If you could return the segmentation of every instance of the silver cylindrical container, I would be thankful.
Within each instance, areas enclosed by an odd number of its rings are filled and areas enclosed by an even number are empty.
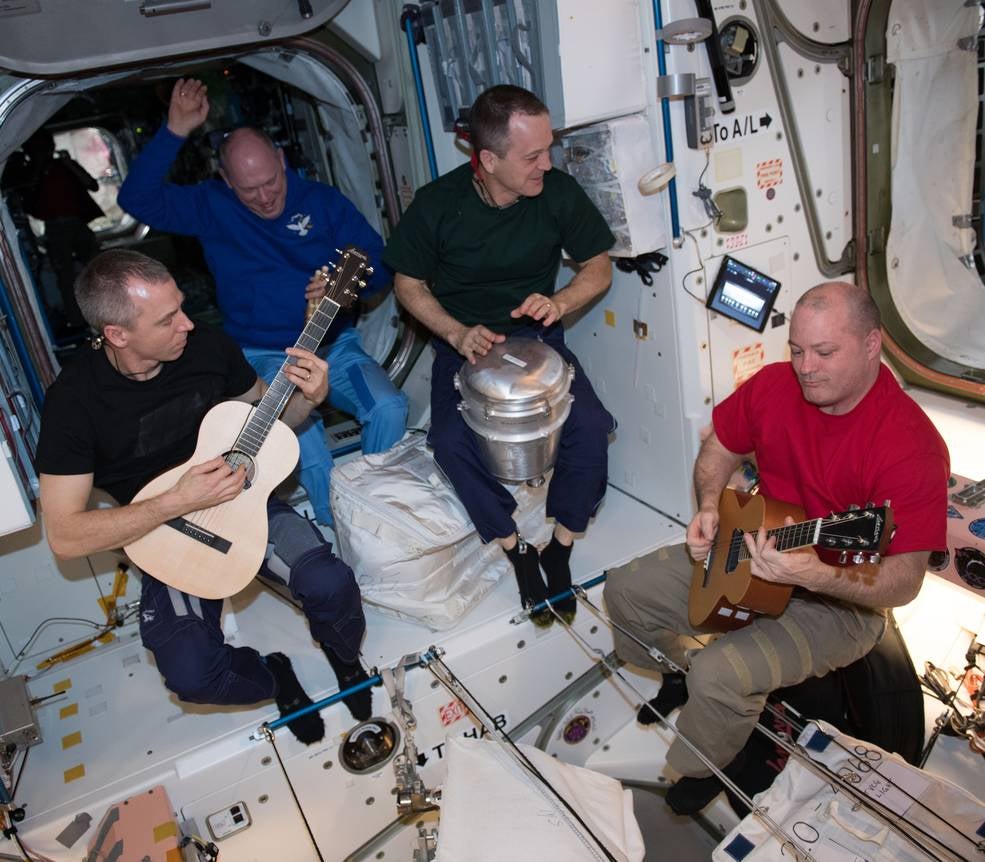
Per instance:
[[[574,373],[573,367],[565,361],[557,351],[540,341],[528,338],[507,338],[504,342],[494,345],[485,357],[480,357],[474,365],[465,362],[455,378],[455,385],[463,398],[458,407],[466,424],[477,436],[481,457],[493,476],[505,482],[536,481],[552,468],[556,460],[561,429],[569,414],[573,397],[569,392]]]

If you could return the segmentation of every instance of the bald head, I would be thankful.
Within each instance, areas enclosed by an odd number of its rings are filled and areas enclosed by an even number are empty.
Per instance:
[[[861,336],[881,328],[881,316],[877,305],[867,291],[851,283],[840,281],[822,283],[805,292],[798,300],[795,306],[794,313],[801,309],[816,311],[838,309],[844,312],[846,324]]]
[[[283,153],[277,149],[265,134],[253,128],[242,128],[231,132],[223,142],[219,150],[220,172],[226,183],[242,204],[259,217],[270,220],[278,218],[282,215],[286,201],[287,183]]]
[[[843,282],[828,282],[810,289],[797,301],[791,321],[789,341],[792,365],[800,383],[805,399],[828,414],[843,414],[851,410],[861,401],[877,380],[880,366],[881,334],[878,309],[866,291],[854,285]]]

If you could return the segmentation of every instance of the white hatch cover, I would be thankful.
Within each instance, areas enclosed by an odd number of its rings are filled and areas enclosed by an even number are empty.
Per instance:
[[[345,7],[349,0],[84,0],[0,0],[0,69],[32,76],[62,75],[254,43],[262,43],[299,35],[324,25]]]

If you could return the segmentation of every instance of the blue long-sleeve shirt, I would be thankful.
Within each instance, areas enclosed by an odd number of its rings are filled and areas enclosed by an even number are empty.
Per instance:
[[[156,229],[199,238],[217,286],[217,298],[227,332],[243,346],[281,349],[295,343],[303,328],[306,303],[303,291],[317,268],[338,258],[335,250],[350,244],[365,250],[375,272],[360,295],[364,298],[387,287],[393,274],[382,262],[382,239],[350,201],[334,187],[303,179],[288,170],[285,209],[278,219],[263,219],[246,208],[223,181],[210,180],[186,187],[166,182],[168,171],[185,139],[172,133],[165,124],[138,156],[119,192],[117,203],[134,217]],[[353,323],[351,315],[341,311],[322,343],[328,344]]]

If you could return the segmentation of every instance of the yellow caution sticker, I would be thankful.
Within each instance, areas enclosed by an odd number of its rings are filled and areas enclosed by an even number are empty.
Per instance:
[[[72,687],[72,683],[70,678],[67,678],[53,684],[52,688],[54,693],[60,693],[66,691]]]
[[[72,703],[60,709],[59,714],[59,718],[63,720],[70,717],[77,715],[79,711],[79,707],[77,703]]]
[[[154,842],[158,843],[167,839],[178,836],[176,821],[168,821],[154,828],[153,833]]]
[[[64,771],[64,781],[66,784],[81,778],[85,777],[85,767],[83,763]]]
[[[62,738],[62,746],[63,750],[73,747],[76,745],[81,744],[82,740],[82,736],[80,731],[76,731],[67,735]]]

